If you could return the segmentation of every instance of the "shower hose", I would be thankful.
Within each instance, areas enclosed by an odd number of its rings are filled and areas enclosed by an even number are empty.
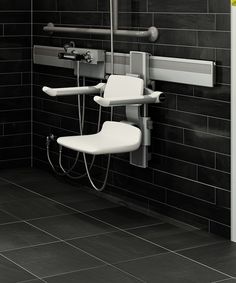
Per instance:
[[[77,180],[83,178],[87,176],[92,186],[95,190],[100,192],[103,191],[107,183],[109,173],[110,165],[111,155],[109,154],[106,168],[105,177],[101,187],[97,187],[91,177],[91,171],[93,167],[95,160],[95,156],[93,156],[89,167],[88,163],[87,158],[85,153],[83,153],[83,158],[86,172],[79,176],[75,176],[71,175],[72,172],[75,168],[79,160],[80,152],[77,152],[75,159],[71,167],[67,170],[63,167],[62,162],[62,146],[59,146],[59,165],[61,172],[56,169],[51,159],[50,154],[50,145],[51,141],[50,137],[47,137],[46,146],[47,152],[47,156],[49,163],[53,170],[56,174],[62,176],[66,176],[71,179]],[[81,96],[78,94],[78,109],[79,127],[79,131],[80,135],[83,135],[85,118],[85,101],[86,103],[85,95],[82,95],[82,109],[81,108]],[[114,1],[110,0],[110,11],[111,33],[111,74],[114,74],[114,45],[113,32],[114,34],[113,25],[113,2]],[[101,125],[102,108],[99,105],[98,117],[97,132],[99,132]],[[77,65],[77,85],[80,86],[80,82],[79,81],[80,77],[79,72],[79,62]],[[111,108],[110,119],[113,120],[113,108]],[[83,86],[85,86],[85,78],[83,78]]]

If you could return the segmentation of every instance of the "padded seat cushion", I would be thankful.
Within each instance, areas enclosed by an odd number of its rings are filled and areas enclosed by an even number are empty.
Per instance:
[[[134,126],[125,123],[119,122],[114,122],[108,121],[104,123],[100,132],[96,134],[79,136],[73,136],[61,137],[57,139],[58,144],[62,146],[76,151],[94,155],[105,154],[111,154],[127,152],[131,152],[136,150],[140,147],[142,136],[141,130]]]

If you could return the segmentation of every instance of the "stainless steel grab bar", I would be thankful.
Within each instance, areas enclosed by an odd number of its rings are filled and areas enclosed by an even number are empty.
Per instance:
[[[113,0],[113,24],[114,28],[113,35],[132,37],[145,38],[149,38],[150,42],[154,42],[157,40],[158,36],[158,30],[155,26],[150,27],[147,31],[127,30],[119,30],[118,27],[118,0]],[[108,35],[112,34],[110,29],[103,29],[87,28],[65,27],[60,26],[54,27],[56,26],[52,23],[48,23],[48,25],[43,28],[44,31],[49,32],[53,34],[54,32],[63,33],[68,33],[87,34]]]
[[[65,27],[61,27],[57,26],[57,27],[52,23],[47,23],[49,24],[42,29],[47,32],[53,33],[57,32],[58,33],[68,33],[87,34],[108,35],[110,35],[110,30],[108,29],[103,29],[85,28]],[[155,26],[151,27],[146,31],[125,30],[114,30],[114,35],[132,37],[144,38],[148,38],[152,42],[156,41],[158,37],[158,30]]]

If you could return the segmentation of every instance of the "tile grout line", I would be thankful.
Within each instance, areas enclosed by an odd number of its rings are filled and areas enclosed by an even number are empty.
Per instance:
[[[106,260],[101,259],[98,257],[92,254],[91,254],[84,250],[75,246],[56,236],[34,225],[29,222],[23,220],[22,222],[23,222],[45,233],[55,238],[56,240],[57,238],[59,243],[60,242],[72,247],[75,249],[80,251],[97,260],[102,262],[106,265],[113,267],[115,269],[119,270],[119,271],[132,277],[141,282],[146,283],[148,283],[144,281],[130,273],[124,270],[117,267],[110,263],[105,261]],[[46,242],[45,244],[40,245],[38,246],[47,245],[47,243]],[[4,252],[0,252],[0,255],[3,255]],[[37,277],[39,279],[43,279],[38,277]],[[56,276],[57,274],[53,275]],[[27,248],[28,247],[24,248],[27,249]],[[104,223],[106,224],[105,221]],[[7,257],[6,255],[5,257]],[[26,268],[25,270],[27,270]]]
[[[30,271],[23,267],[19,264],[10,259],[6,256],[1,253],[0,252],[0,256],[1,256],[14,264],[19,267],[23,270],[30,274],[34,276],[35,277],[31,280],[35,280],[35,278],[40,279],[38,280],[42,280],[42,279]],[[47,283],[44,279],[43,282]]]
[[[35,228],[36,228],[42,231],[43,232],[47,233],[47,234],[56,238],[61,241],[61,242],[74,248],[80,251],[81,251],[91,257],[92,257],[97,260],[103,262],[103,263],[112,267],[118,270],[123,272],[123,273],[127,274],[140,281],[141,282],[146,283],[137,277],[132,274],[121,269],[108,262],[82,249],[56,236],[55,236],[52,234],[31,224],[32,223],[25,222],[28,224]]]
[[[187,257],[183,255],[159,245],[156,244],[150,241],[138,236],[131,233],[121,228],[120,228],[108,223],[88,214],[79,211],[66,205],[62,204],[59,202],[51,199],[40,194],[36,192],[32,192],[35,194],[45,198],[54,202],[62,205],[65,207],[69,208],[82,214],[90,217],[98,221],[111,226],[117,229],[130,235],[140,239],[144,241],[152,244],[156,246],[164,249],[169,251],[169,252],[186,259],[204,267],[205,267],[221,274],[228,277],[233,278],[231,275],[225,273],[206,265],[202,263]],[[19,187],[28,191],[32,191],[7,179],[0,177],[0,180],[5,180],[6,182],[14,184]]]
[[[224,280],[215,281],[210,283],[220,283],[223,282],[221,283],[225,282],[227,283],[227,282],[229,279],[222,279]],[[236,281],[236,278],[234,277],[230,279],[232,279],[235,279]]]

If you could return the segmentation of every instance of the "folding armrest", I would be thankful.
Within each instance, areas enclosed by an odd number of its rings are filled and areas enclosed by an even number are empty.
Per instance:
[[[160,103],[164,101],[165,99],[165,95],[163,92],[159,92],[157,91],[155,92],[151,92],[153,93],[147,95],[135,97],[126,98],[122,97],[109,98],[105,98],[97,96],[94,97],[94,101],[100,105],[104,107],[121,106],[134,105],[138,105],[156,103]]]
[[[44,86],[42,90],[47,94],[50,96],[66,96],[73,95],[92,94],[97,94],[103,92],[106,84],[104,83],[100,83],[94,86],[78,87],[59,88],[52,88]]]

